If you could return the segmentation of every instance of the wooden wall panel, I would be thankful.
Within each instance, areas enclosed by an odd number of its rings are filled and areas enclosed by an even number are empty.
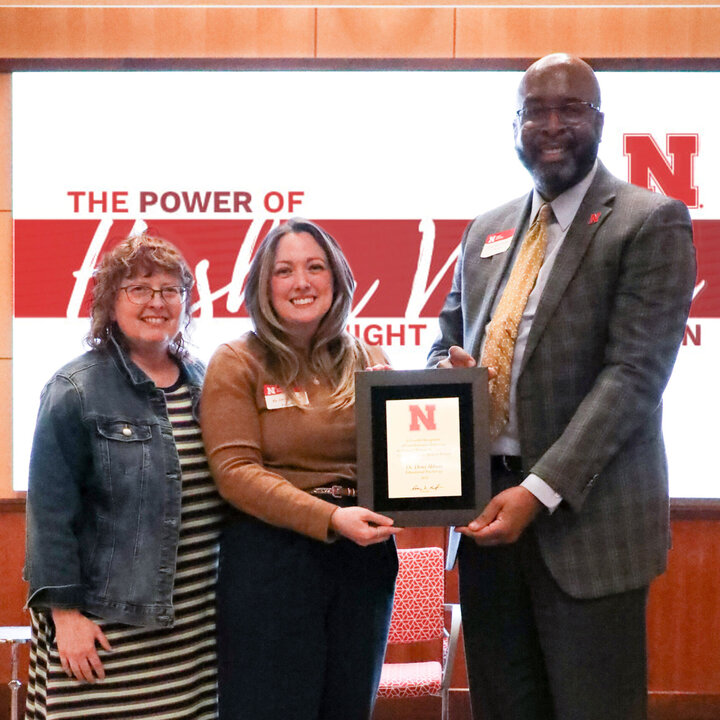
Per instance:
[[[29,622],[27,613],[23,609],[26,598],[26,585],[21,578],[22,569],[24,561],[25,537],[25,520],[24,505],[12,504],[8,506],[0,506],[0,536],[2,540],[0,544],[0,598],[0,625],[23,625]]]
[[[318,10],[317,32],[317,56],[349,58],[367,57],[380,58],[447,58],[453,56],[453,35],[454,11],[450,9],[386,9],[372,8],[328,9],[322,8]]]
[[[490,57],[510,57],[533,58],[555,51],[564,51],[590,58],[610,58],[629,57],[640,58],[673,57],[695,58],[716,57],[720,51],[720,37],[716,29],[720,26],[720,7],[709,8],[603,7],[601,3],[590,7],[575,7],[564,11],[544,5],[533,8],[458,8],[457,14],[456,58]]]
[[[2,401],[0,408],[0,498],[17,496],[12,489],[11,460],[12,455],[11,428],[11,369],[12,275],[12,227],[11,204],[11,75],[7,73],[0,73],[0,397]],[[0,546],[4,545],[4,538],[0,532]]]
[[[25,518],[23,505],[0,501],[0,625],[25,625],[29,623],[28,614],[22,609],[25,602],[26,584],[20,580],[24,558],[24,540]],[[2,643],[0,647],[0,720],[9,719],[10,694],[7,684],[10,679],[10,645]],[[22,646],[19,653],[21,677],[26,683],[28,650],[27,646]]]
[[[0,212],[9,212],[11,208],[11,88],[11,75],[7,73],[0,73]]]
[[[12,284],[13,280],[12,245],[12,217],[9,209],[0,211],[0,360],[12,358]]]
[[[672,527],[673,547],[669,555],[668,571],[653,584],[650,594],[648,624],[648,642],[651,650],[649,661],[649,683],[651,691],[671,690],[687,693],[720,693],[720,550],[720,521],[699,519],[675,521]]]
[[[135,3],[118,7],[103,7],[103,3],[61,3],[56,7],[19,6],[0,7],[0,58],[20,59],[217,58],[533,58],[552,51],[563,50],[594,58],[693,58],[716,57],[720,49],[717,28],[720,23],[720,7],[711,3],[672,3],[672,7],[625,2],[601,4],[587,0],[573,5],[553,3],[388,2],[339,7],[340,2],[294,3],[229,3],[225,6],[204,7],[198,3]]]
[[[421,8],[426,7],[492,7],[533,9],[539,6],[557,9],[568,9],[570,4],[565,0],[362,0],[354,2],[347,0],[260,0],[220,0],[210,3],[199,0],[127,0],[121,2],[116,0],[15,0],[11,3],[4,3],[16,7],[34,7],[41,5],[46,8],[59,7],[77,7],[100,8],[120,5],[130,8],[140,8],[150,5],[161,8],[166,7],[195,7],[208,4],[237,9],[262,6],[269,7],[366,7],[399,8],[408,6]],[[586,6],[595,7],[603,6],[633,8],[651,4],[637,0],[573,0],[572,4],[573,8]],[[692,10],[698,7],[710,7],[718,5],[716,0],[653,0],[652,7],[686,8]]]
[[[12,416],[11,408],[12,396],[12,384],[11,380],[12,362],[10,358],[0,358],[0,503],[6,498],[20,498],[25,494],[14,492],[12,488]],[[6,539],[2,532],[2,527],[0,527],[0,546],[5,545]],[[0,586],[4,581],[4,576],[0,573]]]
[[[12,251],[11,186],[11,75],[7,73],[0,73],[0,358],[11,358],[12,281]],[[9,441],[9,436],[2,434],[0,442],[0,455],[5,449],[1,444]],[[2,497],[2,489],[0,484],[0,497]]]
[[[0,57],[23,58],[169,58],[266,57],[302,58],[314,56],[315,47],[315,11],[311,8],[126,8],[71,8],[0,8]]]

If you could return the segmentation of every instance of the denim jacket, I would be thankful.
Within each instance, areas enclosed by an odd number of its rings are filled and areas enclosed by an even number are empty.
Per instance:
[[[148,627],[168,627],[174,623],[172,597],[181,510],[181,479],[180,464],[163,393],[131,360],[114,340],[108,350],[91,350],[60,369],[43,389],[31,455],[27,504],[27,545],[25,578],[30,583],[28,607],[45,610],[52,607],[80,609],[107,620]],[[193,397],[195,418],[205,368],[197,360],[181,363]]]

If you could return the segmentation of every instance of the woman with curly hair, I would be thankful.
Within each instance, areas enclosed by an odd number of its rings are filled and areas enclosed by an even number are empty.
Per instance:
[[[26,567],[33,634],[26,720],[64,720],[213,719],[217,717],[214,595],[221,501],[210,478],[197,420],[197,405],[205,368],[184,350],[183,335],[189,322],[193,276],[178,250],[166,241],[144,234],[123,241],[104,255],[95,274],[88,352],[59,369],[43,389],[32,449],[27,504],[27,546]]]

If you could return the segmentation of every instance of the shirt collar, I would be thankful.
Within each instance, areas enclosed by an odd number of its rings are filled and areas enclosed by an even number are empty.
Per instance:
[[[563,233],[565,233],[572,222],[586,193],[596,174],[598,163],[597,158],[592,168],[584,178],[550,202],[554,216]],[[533,190],[531,219],[535,218],[540,207],[546,202],[537,190]]]

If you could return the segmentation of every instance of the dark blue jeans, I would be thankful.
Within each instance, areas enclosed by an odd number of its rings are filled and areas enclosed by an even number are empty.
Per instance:
[[[385,651],[397,570],[397,555],[393,541],[362,548],[342,538],[329,545],[267,524],[244,515],[237,515],[225,530],[221,540],[218,591],[219,720],[368,720],[371,715]]]

